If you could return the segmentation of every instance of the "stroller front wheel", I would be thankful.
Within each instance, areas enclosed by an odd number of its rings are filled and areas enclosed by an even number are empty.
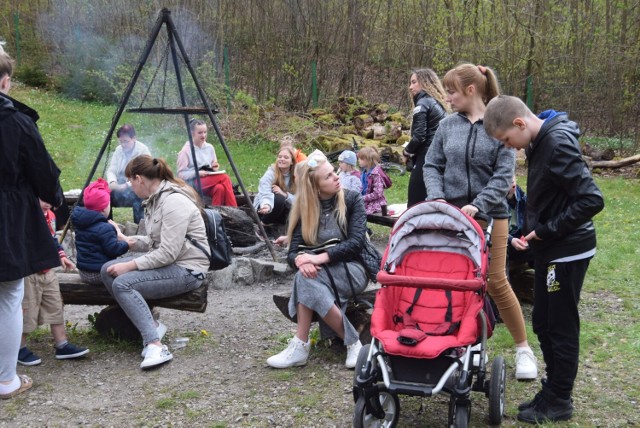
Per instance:
[[[400,415],[400,405],[399,400],[396,394],[392,394],[387,391],[380,391],[377,398],[384,413],[384,418],[379,418],[369,412],[366,401],[364,396],[361,396],[357,399],[354,412],[353,425],[354,428],[376,427],[386,427],[391,428],[396,426]]]
[[[468,399],[464,400],[460,400],[453,396],[451,396],[449,404],[449,409],[448,422],[450,427],[455,428],[467,428],[470,420],[471,414],[471,404]]]

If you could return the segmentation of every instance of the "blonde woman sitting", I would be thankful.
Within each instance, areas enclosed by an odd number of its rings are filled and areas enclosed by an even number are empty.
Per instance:
[[[283,368],[306,365],[310,350],[309,334],[314,311],[318,314],[324,323],[339,337],[343,340],[347,348],[346,367],[354,368],[361,345],[357,331],[344,314],[348,299],[366,288],[368,279],[359,257],[365,245],[366,217],[362,196],[356,192],[342,189],[338,177],[324,155],[312,154],[301,168],[297,189],[296,199],[290,214],[288,233],[290,245],[288,255],[288,263],[299,270],[295,276],[289,306],[289,315],[297,317],[297,332],[285,350],[267,360],[268,365],[275,368]],[[322,251],[314,251],[305,247],[317,246],[330,240],[340,241]]]

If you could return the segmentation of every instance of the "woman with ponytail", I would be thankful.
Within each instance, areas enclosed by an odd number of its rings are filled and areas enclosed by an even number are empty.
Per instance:
[[[145,201],[145,214],[146,236],[137,236],[137,246],[148,249],[147,253],[139,257],[130,257],[118,259],[105,263],[101,270],[102,281],[126,314],[140,332],[143,340],[143,347],[141,369],[147,369],[165,363],[173,358],[167,347],[160,342],[166,331],[166,326],[155,322],[146,300],[170,297],[185,293],[197,288],[202,284],[209,266],[209,261],[206,255],[186,238],[187,233],[202,246],[208,248],[205,225],[200,210],[200,202],[196,192],[183,181],[175,177],[165,161],[146,155],[141,155],[131,160],[124,171],[134,193]]]
[[[491,258],[489,266],[488,292],[496,304],[500,314],[516,345],[516,379],[521,380],[534,380],[537,376],[536,358],[528,344],[524,320],[520,305],[506,276],[505,268],[509,220],[508,206],[506,196],[510,188],[515,167],[515,152],[487,134],[484,127],[483,119],[487,103],[500,93],[498,81],[492,69],[481,65],[461,64],[445,74],[443,83],[451,109],[456,112],[441,121],[426,157],[424,172],[428,200],[444,200],[458,207],[473,218],[479,211],[492,217],[494,221],[492,237]]]

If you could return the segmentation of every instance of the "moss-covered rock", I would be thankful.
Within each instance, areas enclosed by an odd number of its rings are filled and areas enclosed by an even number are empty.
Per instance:
[[[317,122],[321,124],[330,125],[334,125],[339,122],[336,116],[336,115],[328,113],[329,114],[324,114],[317,117]]]
[[[357,131],[354,125],[345,125],[340,127],[339,126],[338,131],[342,134],[357,134]]]
[[[372,139],[374,134],[373,128],[370,126],[369,126],[358,131],[359,135],[366,139]]]
[[[315,108],[309,111],[309,112],[312,116],[317,117],[327,114],[328,114],[328,111],[326,109],[320,108]]]
[[[410,141],[411,137],[409,135],[403,134],[396,140],[396,144],[400,146],[401,146]]]

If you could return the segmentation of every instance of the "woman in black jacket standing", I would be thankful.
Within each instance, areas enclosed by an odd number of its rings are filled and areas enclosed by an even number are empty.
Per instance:
[[[305,365],[310,351],[309,333],[314,312],[318,313],[324,324],[343,340],[347,348],[346,368],[354,368],[361,346],[358,333],[345,314],[347,300],[367,287],[368,277],[359,259],[366,242],[366,216],[363,199],[359,193],[341,188],[340,182],[332,166],[322,154],[311,154],[300,168],[296,199],[290,214],[288,234],[290,245],[287,259],[291,266],[297,268],[288,309],[291,317],[297,317],[296,333],[285,350],[269,358],[266,363],[273,368],[285,368]],[[312,251],[303,247],[315,246],[332,240],[336,244],[321,251]]]
[[[16,369],[23,324],[21,305],[24,291],[24,277],[43,270],[52,268],[60,265],[60,259],[39,203],[39,198],[56,207],[62,203],[59,197],[59,170],[48,153],[35,123],[39,116],[35,111],[8,96],[13,68],[13,61],[0,45],[0,261],[0,358],[0,399],[10,398],[30,388],[33,382],[27,375],[16,375]]]
[[[409,92],[414,104],[411,132],[411,139],[404,151],[405,158],[412,160],[414,164],[411,174],[408,187],[408,207],[425,200],[427,195],[423,175],[423,167],[427,151],[438,127],[440,120],[444,118],[449,107],[445,100],[446,94],[438,77],[433,70],[426,68],[413,71],[410,78]]]

